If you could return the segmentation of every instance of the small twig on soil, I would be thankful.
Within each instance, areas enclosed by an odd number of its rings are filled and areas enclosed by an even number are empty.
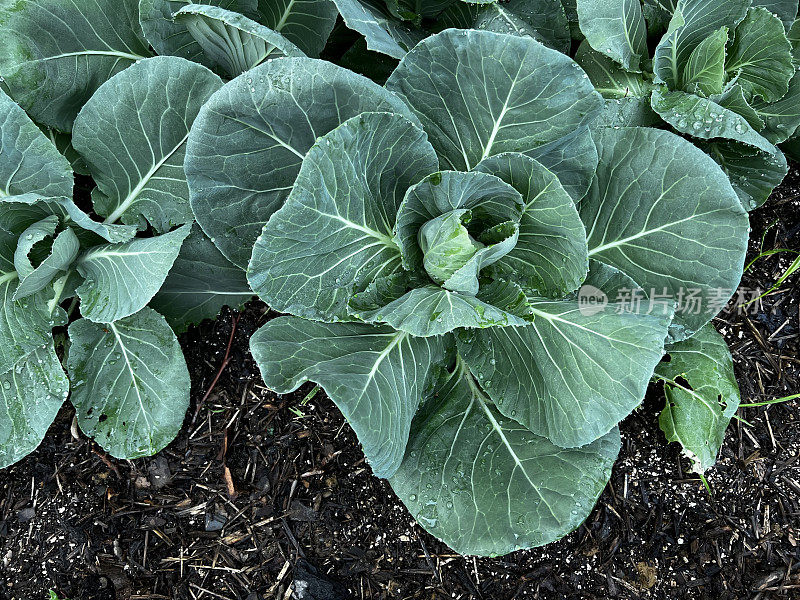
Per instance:
[[[97,455],[109,469],[111,469],[119,479],[122,479],[121,473],[115,464],[113,464],[105,453],[97,449],[97,447],[92,444],[92,449],[93,453]]]
[[[231,359],[230,354],[238,322],[240,315],[238,314],[232,318],[232,323],[231,332],[224,357],[216,375],[211,384],[200,401],[199,401],[191,422],[192,427],[195,423],[197,418],[205,402],[208,398],[217,384],[221,376]]]

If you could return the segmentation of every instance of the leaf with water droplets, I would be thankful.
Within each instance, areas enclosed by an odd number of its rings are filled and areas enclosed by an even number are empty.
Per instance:
[[[561,449],[500,414],[462,363],[449,380],[440,386],[413,421],[406,455],[397,473],[388,481],[420,525],[460,554],[494,556],[545,544],[560,538],[579,526],[588,515],[608,480],[620,446],[619,432],[616,428],[600,439],[582,448]]]
[[[728,176],[744,207],[748,210],[752,210],[764,204],[772,192],[782,181],[788,172],[787,160],[781,150],[774,154],[763,152],[749,146],[735,142],[720,140],[698,146],[714,159]]]
[[[115,458],[131,459],[154,454],[171,442],[180,430],[189,403],[190,381],[188,370],[177,338],[163,317],[150,308],[145,308],[134,315],[110,324],[98,324],[82,318],[69,326],[70,349],[67,361],[67,369],[73,385],[71,399],[80,428]]]
[[[652,109],[679,132],[704,140],[717,139],[721,138],[740,142],[770,153],[775,153],[778,149],[761,135],[741,116],[709,99],[679,91],[669,91],[661,87],[654,91],[651,100]]]
[[[183,167],[184,152],[190,127],[201,106],[222,84],[221,79],[202,66],[177,57],[155,57],[138,63],[115,76],[102,85],[82,109],[75,122],[73,133],[73,145],[83,155],[98,186],[92,194],[95,210],[109,224],[120,222],[145,229],[150,223],[160,234],[193,219],[189,204],[189,192]]]
[[[0,421],[0,470],[23,458],[38,447],[69,393],[69,383],[56,353],[52,338],[43,345],[38,347],[14,366],[0,375],[0,411],[5,415]]]
[[[186,225],[172,232],[148,238],[137,238],[127,243],[98,245],[91,248],[79,258],[76,268],[86,281],[76,290],[81,300],[81,314],[91,321],[109,323],[134,314],[148,304],[164,282],[178,255],[184,240],[188,235],[192,226]]]
[[[322,386],[353,428],[376,475],[382,477],[391,476],[397,470],[404,453],[412,418],[436,373],[437,367],[452,344],[452,339],[443,337],[417,338],[389,327],[347,323],[326,324],[293,317],[280,317],[270,321],[253,335],[249,345],[267,386],[280,393],[290,393],[307,381],[313,381]]]

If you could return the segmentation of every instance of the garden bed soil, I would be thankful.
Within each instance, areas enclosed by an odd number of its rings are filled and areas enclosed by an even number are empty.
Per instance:
[[[742,410],[728,432],[718,465],[708,473],[709,496],[675,443],[668,446],[656,423],[665,398],[654,386],[642,407],[622,423],[623,448],[609,484],[587,522],[561,542],[491,560],[457,556],[415,524],[386,482],[373,477],[351,430],[326,395],[309,385],[281,398],[264,387],[248,350],[248,337],[270,317],[263,304],[253,302],[240,313],[228,310],[216,321],[193,328],[181,338],[193,380],[192,403],[182,435],[156,457],[133,461],[111,460],[75,427],[72,409],[66,404],[39,450],[0,475],[0,599],[44,600],[50,589],[71,600],[220,599],[480,599],[687,598],[720,599],[800,598],[800,401]],[[731,346],[744,403],[800,392],[800,282],[797,275],[746,311],[728,310],[714,322]],[[764,249],[800,248],[800,175],[796,169],[767,205],[752,214],[751,258],[764,238]],[[743,289],[768,289],[793,258],[780,253],[758,261],[742,280]],[[211,386],[226,356],[229,361],[215,385]]]

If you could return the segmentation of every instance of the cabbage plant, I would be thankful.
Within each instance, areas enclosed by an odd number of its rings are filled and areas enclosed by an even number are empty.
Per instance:
[[[744,205],[750,210],[762,204],[787,173],[786,158],[776,146],[794,137],[800,123],[800,81],[796,50],[789,38],[796,38],[798,2],[735,0],[674,0],[668,3],[645,0],[577,0],[580,28],[585,37],[575,58],[609,102],[607,120],[616,125],[668,126],[711,155],[729,176]],[[655,40],[652,56],[648,40]]]
[[[4,91],[0,91],[0,410],[7,418],[0,420],[0,468],[12,464],[36,448],[69,394],[80,428],[115,458],[132,458],[153,454],[167,445],[180,430],[189,401],[190,376],[176,337],[187,325],[216,315],[223,304],[237,305],[252,296],[243,270],[230,263],[194,223],[182,161],[189,130],[201,106],[224,82],[202,62],[228,77],[274,56],[305,54],[288,39],[301,29],[305,51],[319,51],[332,27],[335,10],[327,3],[313,3],[323,17],[312,23],[287,4],[267,3],[261,9],[282,21],[283,35],[217,7],[199,7],[183,2],[145,2],[140,24],[139,2],[64,2],[49,0],[3,1],[0,5],[4,36],[0,41],[0,67]],[[153,56],[150,45],[175,53],[186,52],[192,60],[177,56]],[[314,42],[307,32],[317,25],[320,39]],[[173,48],[158,36],[182,42]],[[74,172],[84,176],[75,187]]]
[[[583,70],[568,57],[526,36],[450,29],[428,37],[406,54],[383,88],[345,69],[308,58],[284,58],[263,64],[221,87],[201,110],[190,132],[185,165],[196,218],[233,263],[248,264],[250,286],[281,316],[271,320],[253,336],[250,346],[268,387],[286,394],[309,380],[321,385],[351,424],[376,475],[385,478],[421,525],[460,553],[494,555],[551,542],[577,527],[586,517],[606,483],[620,446],[618,423],[640,404],[655,370],[671,395],[663,419],[705,468],[719,441],[739,393],[723,394],[704,369],[674,371],[658,366],[666,349],[675,368],[697,343],[724,366],[725,345],[708,323],[739,284],[747,244],[748,216],[724,173],[710,157],[676,134],[656,129],[594,127],[604,103]],[[678,300],[690,288],[703,310],[685,310]],[[645,292],[635,308],[624,299],[635,292]],[[707,405],[713,423],[697,411],[697,403]],[[696,439],[707,450],[702,457],[693,449]],[[600,309],[586,297],[606,299]]]

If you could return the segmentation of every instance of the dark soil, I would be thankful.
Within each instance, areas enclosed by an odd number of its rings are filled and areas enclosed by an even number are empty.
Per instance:
[[[182,340],[195,384],[185,432],[157,457],[129,462],[111,461],[76,429],[71,408],[65,407],[38,451],[0,475],[0,599],[46,600],[49,588],[71,600],[220,599],[459,599],[700,598],[704,599],[800,598],[800,401],[744,410],[729,431],[718,465],[707,474],[713,496],[709,496],[675,445],[667,445],[656,424],[664,395],[654,386],[644,405],[622,424],[624,446],[611,481],[585,525],[559,543],[491,560],[458,557],[416,525],[386,483],[372,476],[354,436],[332,403],[310,386],[282,398],[264,388],[246,345],[250,334],[268,318],[263,305],[254,303],[241,313],[226,312],[216,321],[191,330]],[[797,275],[746,311],[730,309],[715,322],[732,347],[744,403],[800,393],[800,281]],[[764,250],[800,247],[800,176],[797,169],[767,206],[753,213],[753,257],[764,236]],[[787,253],[759,260],[743,279],[743,290],[768,289],[793,258]],[[217,374],[231,339],[230,361],[205,402],[199,404]]]

